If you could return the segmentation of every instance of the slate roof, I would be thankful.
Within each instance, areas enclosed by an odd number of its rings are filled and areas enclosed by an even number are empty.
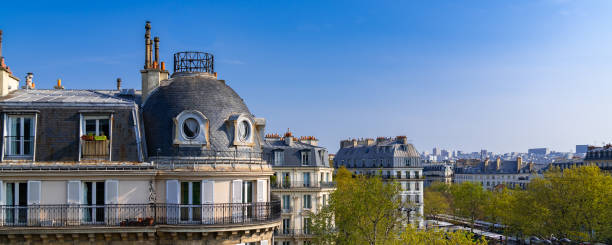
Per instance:
[[[166,157],[181,156],[203,156],[204,152],[190,151],[180,152],[184,150],[173,145],[173,131],[174,125],[173,118],[185,110],[195,110],[201,112],[209,121],[209,150],[217,152],[232,152],[237,149],[232,145],[233,139],[233,130],[227,122],[231,115],[243,114],[254,123],[254,118],[241,97],[223,81],[213,77],[195,74],[189,75],[184,74],[180,76],[175,76],[163,82],[159,87],[152,91],[142,107],[148,152],[150,156],[162,156]],[[240,151],[249,152],[261,152],[259,135],[253,131],[255,145],[253,147],[241,148]]]
[[[517,170],[517,160],[500,160],[500,167],[501,168],[497,169],[497,164],[496,160],[490,160],[487,166],[484,161],[475,166],[470,166],[460,167],[456,169],[456,173],[465,174],[507,174],[526,173],[530,172],[529,169],[529,163],[523,161],[520,170]],[[540,166],[533,164],[533,170],[536,172],[547,166]]]
[[[404,164],[390,159],[406,158],[410,161],[412,166],[420,166],[420,157],[417,151],[413,145],[405,142],[403,140],[395,138],[389,138],[371,145],[361,145],[345,147],[339,149],[335,156],[334,161],[335,166],[341,166],[343,161],[345,161],[345,166],[350,167],[349,160],[353,162],[357,161],[355,168],[356,167],[379,167],[379,159],[385,159],[383,164],[387,165],[387,159],[393,161],[394,166],[399,167],[407,166]],[[375,159],[376,163],[372,163],[373,159]],[[363,160],[365,160],[365,166],[363,166]]]
[[[31,90],[19,89],[0,99],[0,105],[20,105],[51,106],[131,106],[135,104],[139,98],[139,95],[129,96],[120,95],[120,92],[116,90],[77,90],[55,89],[51,90],[47,89],[33,89]]]
[[[599,147],[588,150],[586,156],[585,155],[585,160],[612,160],[612,147],[608,146],[604,146],[606,147]]]
[[[308,151],[310,163],[307,167],[317,166],[320,167],[329,167],[328,153],[326,148],[304,143],[294,139],[290,146],[284,140],[277,138],[266,138],[263,145],[263,149],[265,154],[265,158],[268,163],[275,166],[280,166],[278,165],[274,165],[274,155],[273,151],[283,151],[284,158],[281,162],[281,166],[303,166],[301,163],[301,153],[306,150]]]

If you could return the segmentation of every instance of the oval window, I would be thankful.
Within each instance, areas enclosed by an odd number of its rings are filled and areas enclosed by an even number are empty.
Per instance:
[[[245,120],[244,120],[240,122],[239,127],[239,139],[244,142],[248,140],[250,133],[250,127],[249,123]]]
[[[200,127],[199,123],[196,119],[192,118],[187,118],[183,123],[183,133],[185,137],[189,139],[193,139],[196,138],[199,133]]]

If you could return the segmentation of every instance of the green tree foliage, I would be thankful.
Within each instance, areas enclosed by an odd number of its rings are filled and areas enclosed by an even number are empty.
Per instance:
[[[480,183],[468,182],[464,182],[457,185],[451,185],[451,191],[453,199],[453,210],[456,215],[468,218],[470,219],[470,225],[473,231],[473,228],[475,221],[484,218],[485,213],[484,208],[486,206],[489,199],[490,193],[483,189]]]
[[[556,168],[546,172],[542,178],[533,179],[526,190],[518,194],[515,199],[514,206],[508,211],[514,216],[515,224],[524,234],[546,237],[552,236],[559,237],[567,237],[573,240],[588,241],[612,241],[612,177],[608,174],[601,172],[597,166],[582,166],[564,170],[563,172]]]
[[[442,214],[449,214],[451,210],[450,211],[452,197],[444,192],[437,189],[438,185],[435,184],[425,189],[424,196],[424,213],[426,217],[431,217],[436,218],[437,215]],[[445,186],[447,185],[441,184]]]
[[[426,230],[428,231],[414,229],[413,227],[409,227],[400,235],[400,239],[396,240],[393,244],[399,245],[412,244],[445,245],[485,245],[488,243],[482,237],[479,239],[475,239],[473,234],[465,231],[446,232],[438,229]]]
[[[473,238],[465,233],[447,233],[439,231],[419,231],[405,225],[408,221],[404,210],[413,204],[400,201],[399,194],[402,188],[395,182],[383,182],[380,177],[353,176],[346,168],[341,168],[336,172],[337,190],[331,194],[329,205],[320,209],[318,213],[312,216],[312,224],[310,228],[315,236],[314,244],[335,244],[339,245],[354,244],[384,245],[389,244],[482,244],[479,242],[472,242]],[[445,243],[448,239],[452,243]]]

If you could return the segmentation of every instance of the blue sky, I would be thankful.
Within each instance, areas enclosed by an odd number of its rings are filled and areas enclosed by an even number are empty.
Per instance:
[[[468,151],[484,149],[497,152],[524,151],[532,147],[548,147],[558,151],[572,151],[575,144],[599,144],[612,141],[612,107],[609,99],[612,89],[612,1],[529,0],[523,1],[218,1],[124,1],[70,2],[4,1],[0,24],[5,33],[3,53],[7,63],[18,77],[23,78],[27,72],[34,72],[37,88],[52,88],[59,77],[67,88],[115,88],[115,78],[122,77],[125,87],[140,88],[140,72],[144,58],[144,21],[151,20],[153,36],[160,36],[160,56],[171,67],[173,52],[187,50],[207,51],[215,55],[217,73],[244,98],[253,114],[268,119],[267,132],[284,133],[288,127],[297,135],[315,135],[332,153],[338,149],[339,140],[351,137],[366,137],[406,135],[420,151],[430,151],[433,146]]]

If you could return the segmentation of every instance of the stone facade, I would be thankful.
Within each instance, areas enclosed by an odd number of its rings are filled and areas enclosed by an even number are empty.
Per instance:
[[[274,236],[274,244],[291,245],[305,245],[312,242],[312,237],[308,225],[311,214],[315,213],[323,206],[328,204],[331,192],[335,190],[335,184],[333,180],[333,168],[329,168],[328,151],[323,147],[318,146],[318,140],[312,136],[296,138],[289,131],[282,137],[272,134],[266,135],[264,145],[265,158],[272,167],[274,174],[272,185],[272,193],[281,198],[282,221]]]

